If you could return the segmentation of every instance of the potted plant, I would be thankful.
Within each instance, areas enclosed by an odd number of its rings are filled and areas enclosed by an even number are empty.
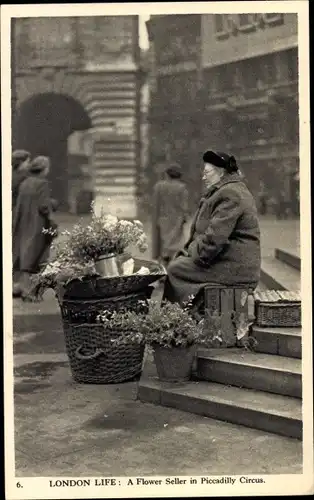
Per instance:
[[[182,307],[178,304],[165,301],[160,304],[152,300],[148,300],[148,310],[140,314],[132,311],[109,312],[104,310],[98,317],[98,321],[108,328],[120,331],[119,337],[111,339],[113,343],[119,345],[132,342],[149,346],[153,350],[153,354],[159,380],[175,382],[190,380],[193,362],[197,345],[206,343],[210,341],[202,322],[198,322],[191,314],[191,300]]]

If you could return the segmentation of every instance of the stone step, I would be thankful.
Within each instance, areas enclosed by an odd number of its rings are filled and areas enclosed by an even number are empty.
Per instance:
[[[126,161],[131,161],[134,163],[136,160],[136,156],[135,151],[127,151],[123,152],[119,151],[114,151],[110,150],[106,152],[107,151],[100,151],[96,153],[95,154],[95,158],[98,162],[104,161],[102,160],[109,162],[113,160],[113,161],[117,161],[122,163]]]
[[[135,159],[129,158],[106,158],[100,155],[99,155],[95,161],[97,161],[96,168],[95,166],[96,176],[100,172],[106,171],[107,168],[113,168],[111,167],[117,168],[117,170],[125,168],[132,169],[136,169]]]
[[[302,332],[301,328],[287,328],[263,327],[253,326],[252,335],[256,340],[257,344],[254,349],[257,352],[289,357],[302,359]]]
[[[262,258],[261,273],[261,281],[268,289],[283,290],[300,290],[300,272],[289,265],[280,261],[273,257]]]
[[[222,348],[220,349],[199,349],[197,356],[196,371],[198,379],[202,380],[251,389],[255,389],[272,393],[302,398],[302,373],[301,360],[282,356],[260,353],[256,353],[237,348]]]
[[[113,185],[117,186],[117,185],[121,186],[122,191],[124,189],[122,188],[129,186],[133,186],[135,185],[135,181],[134,177],[130,176],[123,176],[103,175],[97,177],[98,185],[112,186]]]
[[[299,271],[301,270],[301,259],[299,254],[290,250],[278,248],[276,248],[275,251],[275,258]]]
[[[109,184],[108,185],[108,181],[102,178],[98,179],[97,180],[97,190],[103,192],[106,196],[111,197],[116,195],[118,196],[122,195],[123,196],[127,195],[131,196],[135,196],[136,194],[136,186],[133,182],[131,186],[127,184],[121,185],[115,183]]]
[[[114,177],[127,176],[133,178],[135,177],[137,173],[135,168],[122,168],[124,167],[119,168],[113,167],[115,168],[106,168],[108,167],[102,168],[101,166],[96,169],[95,170],[95,176],[107,178],[108,177]]]
[[[152,360],[148,358],[145,362],[141,378],[138,387],[138,399],[145,402],[166,406],[211,418],[285,436],[302,439],[302,402],[297,398],[268,393],[260,391],[229,386],[211,382],[199,382],[191,381],[184,383],[165,383],[158,380],[155,366]]]

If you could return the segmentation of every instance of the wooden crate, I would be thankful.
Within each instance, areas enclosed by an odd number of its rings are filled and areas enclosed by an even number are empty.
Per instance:
[[[237,316],[241,314],[241,318],[245,323],[249,319],[252,321],[254,317],[254,308],[253,289],[248,287],[222,287],[209,285],[205,287],[204,291],[205,293],[205,309],[210,315],[216,311],[221,315],[221,329],[223,341],[220,345],[222,347],[230,347],[240,345],[242,345],[243,342],[237,340],[236,329],[234,322],[234,312]]]

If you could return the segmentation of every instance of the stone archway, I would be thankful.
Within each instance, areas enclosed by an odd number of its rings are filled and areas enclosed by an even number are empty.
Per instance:
[[[68,137],[75,131],[80,131],[90,129],[92,125],[91,120],[80,102],[71,96],[48,91],[33,95],[22,103],[17,112],[13,126],[13,147],[29,150],[32,156],[39,155],[45,155],[50,157],[51,161],[51,167],[50,178],[53,197],[59,200],[61,209],[67,209],[68,193],[68,168],[67,145]]]
[[[89,115],[89,100],[88,78],[84,75],[60,68],[54,67],[46,67],[34,70],[18,72],[15,77],[15,92],[17,101],[16,104],[17,108],[21,107],[24,102],[36,95],[48,93],[54,93],[69,96],[75,99],[86,111]]]

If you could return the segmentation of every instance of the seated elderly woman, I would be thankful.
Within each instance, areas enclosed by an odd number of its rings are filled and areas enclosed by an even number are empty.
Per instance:
[[[208,151],[203,155],[204,167],[203,181],[205,185],[206,193],[201,199],[199,206],[191,225],[190,236],[186,244],[170,264],[167,270],[168,274],[165,285],[164,298],[174,302],[184,303],[191,295],[199,297],[204,286],[208,284],[228,286],[243,285],[255,288],[258,284],[260,272],[260,232],[256,206],[252,195],[245,184],[243,176],[239,171],[235,158],[224,153]]]

